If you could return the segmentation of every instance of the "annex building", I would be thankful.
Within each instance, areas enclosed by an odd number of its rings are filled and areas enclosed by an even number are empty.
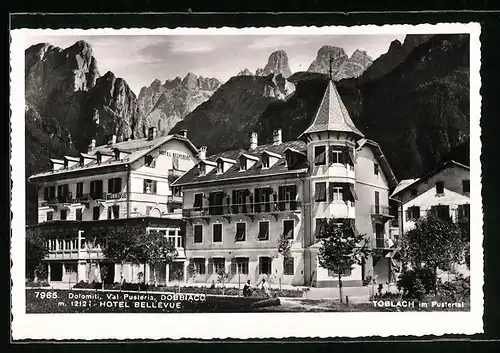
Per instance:
[[[255,283],[265,276],[273,283],[320,286],[334,286],[338,284],[337,275],[321,267],[318,260],[322,222],[325,218],[348,219],[355,231],[365,234],[373,251],[368,260],[342,275],[344,285],[361,285],[365,280],[377,276],[380,282],[390,279],[391,255],[397,247],[397,240],[391,237],[391,219],[395,218],[389,209],[389,196],[397,185],[397,181],[378,144],[366,138],[354,124],[332,80],[330,79],[311,125],[294,141],[282,141],[282,129],[274,130],[272,143],[259,144],[257,133],[252,134],[247,148],[207,156],[207,147],[202,147],[198,156],[199,161],[172,184],[181,188],[183,193],[183,217],[186,222],[185,252],[193,271],[190,275],[193,281],[210,283],[217,280],[217,272],[223,268],[229,275],[228,282],[242,283],[248,279]],[[292,261],[286,261],[279,255],[277,242],[282,234],[291,240]]]
[[[90,143],[87,153],[82,153],[78,156],[65,156],[61,159],[51,159],[51,170],[28,177],[30,182],[36,184],[38,189],[38,223],[35,227],[46,233],[49,238],[49,253],[46,259],[48,265],[49,281],[76,282],[81,281],[100,281],[100,266],[107,266],[106,282],[120,282],[120,266],[105,259],[101,250],[100,243],[107,228],[117,226],[135,227],[162,232],[176,245],[178,256],[174,264],[158,267],[159,283],[165,283],[172,277],[184,277],[186,255],[184,251],[182,212],[182,195],[170,186],[174,180],[192,168],[197,162],[197,149],[188,139],[186,130],[180,135],[156,136],[156,128],[150,128],[147,138],[117,142],[114,134],[105,145],[97,146],[95,139]],[[142,268],[127,263],[124,267],[124,280],[135,283]],[[146,279],[151,271],[146,267]]]

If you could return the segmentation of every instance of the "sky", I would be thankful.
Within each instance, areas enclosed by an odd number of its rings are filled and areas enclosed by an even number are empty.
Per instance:
[[[25,38],[26,47],[43,42],[65,49],[80,40],[84,40],[91,45],[101,76],[110,70],[118,77],[124,78],[136,95],[143,86],[149,86],[156,78],[163,82],[178,76],[182,78],[189,72],[206,77],[214,77],[223,82],[246,68],[254,72],[258,68],[262,68],[266,65],[269,55],[274,51],[281,49],[286,50],[292,73],[307,70],[310,64],[316,57],[318,50],[324,45],[331,45],[343,48],[349,56],[357,49],[364,50],[374,59],[387,52],[391,42],[396,39],[403,42],[405,34],[384,35],[380,34],[368,35],[268,35],[158,35],[53,35],[33,34]]]

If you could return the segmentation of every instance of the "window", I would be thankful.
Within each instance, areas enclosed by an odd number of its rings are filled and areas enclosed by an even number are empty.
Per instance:
[[[55,186],[51,186],[49,187],[45,187],[44,190],[44,200],[51,200],[55,199],[56,195],[56,191]]]
[[[236,261],[236,269],[237,273],[244,274],[248,274],[249,272],[249,259],[247,258],[237,258]]]
[[[77,221],[82,221],[83,216],[82,209],[80,208],[78,209],[76,209],[76,213],[75,217]]]
[[[156,194],[157,190],[157,183],[155,180],[145,179],[144,178],[143,187],[143,192],[147,194]]]
[[[420,218],[420,207],[418,206],[410,206],[406,211],[406,221],[410,221],[415,220]]]
[[[222,161],[218,161],[217,164],[217,173],[220,174],[224,173],[224,162]]]
[[[103,181],[101,180],[90,181],[90,190],[91,196],[93,199],[100,198],[102,197],[103,189]]]
[[[331,164],[338,163],[336,164],[341,164],[345,163],[344,158],[344,154],[343,150],[335,146],[331,146],[330,148],[330,152],[329,159],[330,157],[329,163]]]
[[[201,225],[195,225],[194,228],[194,243],[202,243],[202,238],[203,240],[202,234],[203,226]]]
[[[340,184],[331,183],[329,184],[330,188],[330,201],[343,201],[344,199],[344,187]]]
[[[206,173],[206,167],[205,163],[200,163],[199,166],[199,172],[200,176],[204,176]]]
[[[286,275],[294,275],[294,261],[293,257],[288,257],[290,258],[284,258],[283,261],[283,274]]]
[[[151,155],[146,155],[145,158],[145,164],[146,166],[151,168],[155,168],[156,163],[156,159]]]
[[[202,207],[203,193],[195,193],[194,196],[194,202],[193,207],[201,209]]]
[[[440,218],[444,220],[450,220],[449,205],[437,205],[435,206],[431,206],[431,213]]]
[[[194,261],[195,270],[197,274],[204,275],[205,273],[205,259],[201,258],[195,258]]]
[[[417,196],[418,192],[417,189],[413,188],[415,189],[411,189],[411,195],[413,196]]]
[[[58,185],[58,200],[61,202],[67,201],[68,195],[69,193],[68,184]]]
[[[213,224],[213,242],[222,242],[222,224]]]
[[[239,161],[240,166],[239,170],[242,171],[246,171],[247,169],[247,159],[245,157],[241,157]]]
[[[314,149],[314,165],[326,165],[326,147],[324,146],[316,146]]]
[[[263,154],[262,157],[262,168],[264,169],[269,168],[269,156],[267,154]]]
[[[76,195],[77,199],[78,197],[82,197],[83,195],[83,182],[78,182],[76,185]]]
[[[67,209],[62,209],[60,212],[60,219],[62,220],[66,220],[67,218]]]
[[[379,174],[379,165],[376,163],[374,163],[374,174],[377,175]]]
[[[53,220],[53,211],[48,211],[46,215],[47,217],[47,221],[49,221]]]
[[[112,219],[112,209],[110,205],[107,209],[107,219]]]
[[[458,222],[462,223],[464,222],[468,222],[468,221],[470,217],[470,204],[460,204],[462,205],[458,205]]]
[[[286,239],[294,240],[294,220],[284,220],[283,223],[283,233]]]
[[[93,220],[99,220],[100,216],[100,206],[97,206],[93,207]]]
[[[323,235],[323,230],[326,220],[326,218],[316,218],[316,238],[321,238]]]
[[[259,257],[259,274],[271,274],[271,267],[272,259],[269,257]]]
[[[217,273],[224,271],[225,273],[225,259],[223,258],[213,258],[213,260],[214,272]]]
[[[470,180],[463,180],[462,183],[463,192],[465,193],[469,193],[470,191]]]
[[[436,194],[441,195],[439,194],[444,194],[444,182],[440,181],[438,183],[437,181],[435,185],[436,187]]]
[[[120,193],[122,190],[122,179],[120,178],[113,178],[108,180],[108,193]]]
[[[246,223],[242,222],[237,222],[236,225],[236,232],[235,241],[245,241],[246,235]]]
[[[269,221],[260,221],[259,224],[259,229],[258,240],[262,241],[265,240],[269,240]]]
[[[326,182],[318,182],[320,183],[315,183],[315,201],[319,202],[323,202],[326,201]]]
[[[117,205],[113,205],[112,208],[113,217],[114,219],[118,219],[119,217],[119,206]]]

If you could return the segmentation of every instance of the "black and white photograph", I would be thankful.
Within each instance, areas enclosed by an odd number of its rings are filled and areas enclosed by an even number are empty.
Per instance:
[[[480,142],[479,24],[442,24],[433,25],[393,26],[175,29],[13,30],[11,36],[12,179],[14,183],[12,257],[14,332],[25,338],[124,338],[119,326],[132,333],[128,338],[318,337],[411,334],[477,333],[482,331],[483,297],[482,220]],[[89,330],[62,331],[70,317],[96,323]],[[236,318],[248,320],[248,325],[220,328],[211,327],[218,319],[231,322]],[[288,321],[302,321],[303,330],[284,324]],[[322,320],[331,320],[331,326],[315,327]],[[40,329],[39,322],[51,323]]]

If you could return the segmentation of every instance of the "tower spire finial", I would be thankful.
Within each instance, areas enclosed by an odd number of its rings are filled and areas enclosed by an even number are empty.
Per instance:
[[[334,58],[330,57],[329,62],[329,80],[333,81],[333,70],[332,66],[333,64]]]

